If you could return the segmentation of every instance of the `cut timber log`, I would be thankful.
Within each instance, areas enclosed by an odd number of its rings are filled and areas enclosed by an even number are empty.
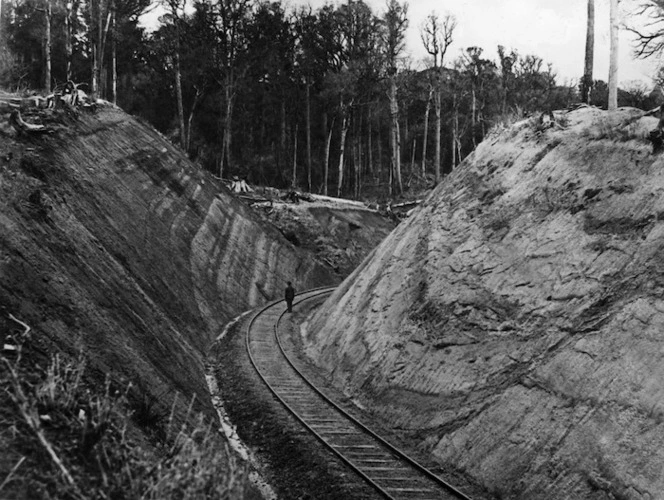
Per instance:
[[[19,110],[14,110],[10,115],[9,119],[9,123],[16,129],[18,133],[37,134],[41,134],[50,132],[50,129],[49,129],[43,125],[32,124],[25,122],[22,118]]]
[[[424,199],[420,199],[418,200],[414,200],[397,204],[392,204],[391,207],[392,209],[399,208],[408,208],[416,206],[422,203]]]

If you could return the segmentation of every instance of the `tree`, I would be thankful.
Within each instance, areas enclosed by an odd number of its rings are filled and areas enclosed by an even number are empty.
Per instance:
[[[448,13],[441,21],[436,13],[432,12],[426,19],[421,29],[421,38],[426,51],[432,56],[432,68],[434,95],[434,107],[436,122],[435,153],[434,165],[435,171],[435,180],[437,184],[441,179],[441,132],[442,128],[441,105],[441,99],[442,71],[445,55],[449,47],[453,41],[453,36],[456,26],[456,18]]]
[[[397,69],[398,59],[404,48],[405,31],[408,25],[407,14],[407,4],[399,4],[397,0],[390,0],[383,20],[384,24],[383,40],[389,85],[388,93],[390,112],[390,129],[391,163],[393,177],[396,182],[399,193],[403,193],[400,158],[401,154],[400,149],[399,110],[397,95]],[[390,183],[389,192],[393,191]]]
[[[664,0],[647,0],[641,4],[639,9],[635,13],[635,17],[648,17],[649,21],[644,28],[636,28],[631,25],[626,28],[637,36],[637,46],[636,53],[637,57],[644,58],[660,55],[664,50],[664,29],[660,28],[664,20]]]
[[[585,56],[584,71],[581,88],[581,100],[585,103],[589,103],[590,95],[590,90],[592,86],[593,78],[594,48],[594,25],[595,11],[594,0],[588,0],[587,11],[587,28],[586,37]]]
[[[610,0],[610,60],[608,84],[609,85],[608,110],[615,110],[617,107],[617,100],[618,94],[617,90],[618,68],[619,34],[619,28],[618,21],[619,17],[618,8],[619,0]]]
[[[485,129],[484,115],[483,110],[485,103],[486,88],[492,84],[496,85],[496,66],[492,61],[482,58],[483,49],[479,47],[468,47],[465,52],[462,59],[463,72],[467,82],[469,83],[471,101],[470,120],[470,128],[472,144],[474,148],[484,135]],[[538,63],[541,64],[541,58]]]
[[[73,10],[74,6],[73,2],[69,0],[66,1],[65,31],[66,41],[65,39],[66,61],[66,81],[72,81],[72,70],[73,48],[72,40],[73,36]]]
[[[507,111],[509,101],[511,100],[515,77],[514,72],[514,67],[518,60],[518,53],[514,50],[507,54],[504,46],[499,45],[498,50],[500,66],[502,93],[501,112],[504,116]]]
[[[223,90],[222,107],[222,148],[219,165],[219,176],[223,177],[224,163],[231,166],[231,153],[233,122],[233,114],[239,83],[243,76],[242,60],[246,51],[246,30],[249,22],[250,6],[250,0],[217,0],[216,5],[213,6],[214,24],[217,42],[216,52],[218,53],[221,72],[219,80]]]
[[[183,104],[181,62],[181,34],[183,19],[185,15],[184,10],[185,5],[184,0],[166,0],[166,5],[169,9],[169,13],[168,18],[172,24],[173,28],[172,32],[173,44],[171,60],[174,73],[175,88],[178,118],[179,129],[180,147],[184,150],[187,146]]]
[[[306,8],[302,8],[296,15],[295,29],[296,31],[299,50],[297,54],[298,60],[298,65],[301,69],[305,82],[305,123],[306,145],[307,183],[308,190],[311,191],[312,187],[312,135],[311,112],[312,98],[311,94],[312,86],[315,84],[317,64],[315,56],[316,46],[316,30],[317,18],[313,14],[310,7]]]
[[[36,9],[44,14],[44,88],[47,94],[51,92],[52,68],[52,43],[51,26],[53,14],[52,4],[52,0],[44,0],[44,6]]]

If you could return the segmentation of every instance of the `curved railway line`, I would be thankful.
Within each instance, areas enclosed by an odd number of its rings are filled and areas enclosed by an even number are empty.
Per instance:
[[[466,495],[381,438],[328,398],[299,371],[293,361],[293,355],[279,338],[279,322],[285,313],[284,302],[279,301],[260,309],[249,322],[246,331],[246,346],[251,362],[262,380],[276,397],[294,416],[308,430],[351,469],[369,484],[384,498],[396,500],[407,499],[430,500],[471,500]],[[310,290],[296,296],[295,306],[311,300],[318,300],[332,292],[331,288]]]

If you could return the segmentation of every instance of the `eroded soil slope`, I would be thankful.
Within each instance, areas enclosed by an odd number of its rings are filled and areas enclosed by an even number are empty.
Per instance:
[[[291,244],[275,229],[268,226],[213,178],[203,173],[158,133],[114,107],[102,107],[95,113],[76,116],[62,112],[45,115],[54,133],[35,136],[17,136],[9,127],[0,131],[0,344],[15,342],[4,335],[17,331],[17,324],[8,318],[10,314],[31,327],[33,337],[45,354],[60,352],[87,357],[90,370],[102,379],[107,372],[124,385],[130,381],[153,416],[167,416],[175,400],[175,417],[181,417],[194,396],[194,409],[213,413],[204,377],[204,353],[221,326],[241,312],[281,295],[287,279],[301,289],[336,283],[334,272]]]
[[[443,462],[457,465],[501,498],[556,499],[662,498],[664,453],[664,363],[664,157],[652,154],[646,137],[657,121],[629,108],[612,114],[584,107],[570,113],[556,113],[557,126],[542,130],[534,120],[521,122],[488,138],[427,200],[408,222],[401,224],[368,259],[335,292],[305,331],[309,354],[328,371],[339,386],[417,441]]]
[[[310,201],[304,200],[297,203],[275,202],[253,206],[265,219],[278,228],[287,239],[296,246],[313,253],[320,262],[331,268],[340,276],[345,277],[357,267],[362,261],[396,226],[396,222],[374,210],[368,209],[363,203],[309,194]]]

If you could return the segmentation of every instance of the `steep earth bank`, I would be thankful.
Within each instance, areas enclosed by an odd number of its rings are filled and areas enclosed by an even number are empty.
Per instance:
[[[652,154],[646,136],[658,121],[628,108],[612,114],[589,107],[568,113],[556,112],[556,126],[544,129],[536,120],[524,121],[489,137],[426,201],[406,223],[401,224],[335,292],[303,332],[309,354],[349,396],[375,408],[375,412],[418,442],[441,462],[455,464],[501,498],[544,499],[655,499],[664,491],[664,405],[664,336],[664,158]]]
[[[0,346],[17,343],[7,335],[22,330],[9,315],[32,327],[32,338],[44,354],[60,352],[75,356],[81,351],[92,374],[110,374],[123,385],[131,381],[137,401],[154,416],[167,416],[173,404],[176,420],[182,419],[193,396],[195,410],[214,415],[203,374],[205,352],[222,325],[243,311],[280,296],[286,281],[291,279],[300,290],[338,282],[335,272],[286,240],[280,232],[266,224],[246,206],[238,201],[217,181],[200,170],[158,133],[114,107],[101,107],[96,113],[75,115],[61,111],[42,111],[40,116],[54,132],[50,134],[17,136],[10,127],[0,129]],[[0,477],[5,478],[15,461],[0,460]],[[4,428],[0,437],[0,448],[8,449],[6,436]]]
[[[308,200],[303,200],[296,203],[277,201],[252,205],[267,221],[277,227],[287,239],[296,246],[312,252],[318,260],[329,266],[339,275],[345,277],[357,267],[368,253],[396,227],[395,221],[382,215],[377,210],[368,210],[364,203],[309,194]]]

